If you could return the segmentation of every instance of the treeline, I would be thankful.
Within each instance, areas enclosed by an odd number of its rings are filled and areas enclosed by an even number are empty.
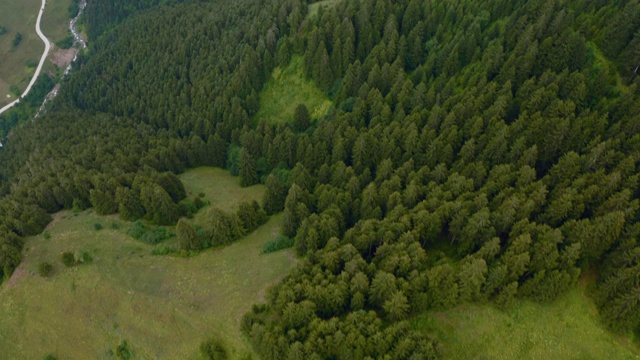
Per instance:
[[[222,210],[215,208],[208,209],[204,217],[205,221],[204,227],[195,226],[184,219],[180,219],[176,229],[181,249],[187,251],[197,251],[217,246],[227,245],[239,239],[264,224],[267,220],[267,216],[265,212],[256,201],[251,202],[244,202],[240,204],[238,209],[235,213],[229,214]]]
[[[10,109],[0,115],[0,139],[5,137],[10,131],[14,127],[28,120],[33,119],[38,112],[44,100],[55,85],[55,81],[47,74],[41,74],[30,91],[28,95],[20,100],[20,102]]]
[[[154,43],[128,48],[130,42],[141,29],[147,29],[147,35],[160,39],[172,39],[184,49],[183,34],[165,25],[172,22],[179,29],[188,30],[193,24],[191,16],[197,13],[201,22],[191,30],[201,41],[212,37],[211,24],[216,24],[218,33],[228,29],[225,37],[216,37],[217,41],[199,49],[201,55],[187,58],[200,61],[201,71],[208,72],[220,82],[207,85],[218,94],[227,93],[224,97],[227,105],[233,99],[237,111],[247,112],[239,106],[234,91],[257,93],[265,81],[252,76],[249,82],[248,70],[254,71],[255,64],[246,59],[258,60],[255,49],[274,56],[266,47],[286,24],[293,5],[292,1],[273,2],[269,7],[247,1],[232,4],[220,3],[206,3],[165,7],[152,14],[146,14],[133,19],[114,36],[122,41],[113,50],[122,57],[113,63],[105,49],[114,39],[98,40],[91,56],[81,58],[78,70],[63,87],[48,113],[34,122],[15,129],[0,152],[0,193],[3,197],[0,203],[0,244],[3,256],[0,260],[3,278],[8,278],[19,262],[23,237],[39,233],[50,220],[49,213],[64,209],[83,209],[93,206],[98,213],[106,214],[118,212],[126,220],[144,219],[157,224],[173,224],[182,216],[187,216],[192,207],[184,197],[184,188],[175,176],[187,168],[205,165],[225,166],[231,129],[237,128],[235,113],[214,119],[207,109],[195,107],[200,114],[189,121],[199,120],[202,127],[207,121],[210,133],[185,131],[177,131],[172,113],[163,115],[162,122],[150,121],[140,113],[147,105],[139,101],[154,92],[162,95],[162,99],[178,96],[185,88],[172,86],[175,73],[170,72],[160,77],[169,87],[160,86],[165,92],[156,92],[158,84],[139,81],[141,87],[132,90],[148,94],[137,99],[138,114],[129,113],[115,108],[94,110],[80,105],[85,96],[101,96],[105,84],[93,83],[92,74],[100,73],[100,80],[125,81],[110,69],[101,74],[104,68],[115,67],[121,69],[122,62],[135,53],[141,56],[130,58],[150,62],[149,67],[136,66],[136,70],[148,70],[149,80],[163,70],[161,62],[170,60],[183,68],[186,57],[183,52],[158,52]],[[217,47],[229,49],[216,58],[217,68],[208,62]],[[215,72],[230,64],[245,71]],[[211,130],[218,127],[227,129],[224,138]],[[113,96],[114,105],[123,105],[122,96]],[[191,105],[182,103],[176,110],[188,109]],[[232,82],[235,89],[226,89]],[[202,21],[206,15],[211,22]],[[168,120],[174,128],[168,129]]]
[[[266,304],[258,305],[243,319],[243,329],[263,359],[437,358],[437,342],[411,329],[406,318],[427,310],[448,308],[467,301],[489,301],[505,306],[519,297],[548,302],[576,283],[581,273],[594,267],[601,274],[595,296],[605,322],[624,331],[638,331],[640,324],[638,255],[640,178],[640,89],[629,65],[637,52],[639,17],[625,17],[640,9],[637,1],[600,2],[574,1],[485,1],[361,0],[340,2],[333,8],[306,19],[307,4],[292,0],[263,3],[248,1],[173,5],[139,13],[94,42],[93,55],[81,59],[80,70],[65,84],[49,115],[15,131],[0,156],[3,203],[16,205],[4,218],[3,249],[21,249],[19,236],[38,232],[48,221],[48,212],[73,206],[74,199],[88,199],[88,205],[128,189],[143,201],[143,192],[168,194],[142,214],[153,221],[153,208],[180,208],[177,198],[157,180],[167,171],[178,173],[191,166],[208,165],[226,167],[247,185],[264,180],[268,191],[261,208],[268,214],[284,211],[284,235],[294,238],[296,252],[304,258],[300,267],[269,292]],[[288,64],[293,54],[304,56],[305,72],[336,104],[328,116],[312,124],[300,117],[296,124],[275,125],[254,117],[260,104],[258,95],[275,66]],[[184,249],[198,249],[234,240],[245,225],[238,214],[211,213],[206,230],[178,222]],[[2,260],[6,276],[19,260],[19,250]],[[600,15],[627,21],[624,35]],[[149,179],[136,188],[137,177]]]

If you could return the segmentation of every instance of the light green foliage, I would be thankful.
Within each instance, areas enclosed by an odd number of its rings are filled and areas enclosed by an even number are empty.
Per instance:
[[[328,111],[332,104],[325,94],[321,91],[310,81],[304,78],[303,71],[303,59],[298,56],[294,56],[290,64],[285,69],[277,68],[273,71],[271,79],[268,81],[260,95],[260,111],[253,117],[257,120],[264,119],[271,123],[276,123],[280,124],[293,122],[296,108],[299,104],[304,104],[308,109],[311,119],[315,120],[327,114]]]
[[[420,315],[411,321],[414,327],[437,336],[442,347],[444,359],[573,359],[634,359],[640,350],[637,346],[620,337],[606,331],[600,323],[595,305],[586,297],[585,286],[581,286],[566,293],[550,304],[541,304],[526,300],[519,300],[504,310],[500,310],[490,305],[461,305],[446,311]]]

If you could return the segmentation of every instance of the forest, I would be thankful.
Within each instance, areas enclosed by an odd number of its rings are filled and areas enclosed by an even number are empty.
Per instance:
[[[503,307],[522,297],[547,303],[576,285],[581,274],[595,270],[598,280],[591,294],[599,309],[600,320],[614,332],[640,335],[640,91],[637,74],[640,61],[640,2],[634,0],[605,1],[343,0],[308,17],[309,4],[303,0],[169,1],[93,1],[89,1],[86,18],[91,50],[79,62],[44,115],[13,129],[0,152],[0,271],[6,280],[20,262],[24,238],[41,232],[58,210],[94,208],[96,212],[161,225],[178,224],[178,236],[194,257],[200,249],[229,242],[263,222],[265,217],[284,211],[283,235],[291,238],[302,265],[269,290],[265,304],[257,304],[243,318],[242,329],[262,359],[439,359],[439,341],[409,327],[408,319],[427,310],[446,309],[465,302],[487,302]],[[267,189],[263,204],[247,204],[236,215],[210,211],[208,229],[195,229],[185,217],[196,210],[176,175],[202,165],[225,167],[246,186],[264,182]],[[292,123],[274,123],[255,116],[260,110],[260,93],[275,68],[287,66],[295,56],[303,58],[304,72],[334,103],[326,117],[309,119],[309,109],[299,105]]]

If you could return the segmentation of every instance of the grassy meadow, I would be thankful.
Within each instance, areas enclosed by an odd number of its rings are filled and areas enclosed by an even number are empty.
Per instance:
[[[640,347],[630,339],[613,334],[604,328],[599,321],[596,307],[585,293],[584,283],[549,304],[541,304],[528,301],[520,301],[503,311],[489,305],[467,304],[445,311],[425,314],[412,320],[414,326],[436,336],[442,345],[444,359],[497,359],[618,359],[623,360],[640,359]]]
[[[49,353],[60,359],[113,359],[118,346],[123,340],[127,342],[136,359],[200,359],[199,344],[211,335],[221,338],[230,350],[232,359],[241,359],[253,352],[239,330],[242,315],[263,298],[268,287],[289,272],[296,265],[291,251],[282,251],[264,255],[260,254],[263,243],[277,235],[283,219],[282,215],[273,217],[265,225],[230,246],[208,250],[189,258],[150,255],[153,247],[132,239],[126,234],[132,223],[120,221],[116,216],[97,216],[91,210],[80,213],[65,211],[57,214],[45,233],[27,240],[23,261],[12,278],[0,288],[0,347],[5,358],[41,359]],[[262,196],[260,189],[242,189],[222,170],[201,168],[183,174],[189,192],[204,192],[214,206],[235,207],[238,200],[232,196],[218,199],[223,193],[238,194],[240,198]],[[68,268],[59,261],[62,251],[86,251],[93,258],[92,262]],[[50,262],[54,268],[50,277],[43,278],[38,273],[38,266],[43,261]],[[102,224],[102,230],[96,230],[96,223]]]
[[[24,0],[18,1],[0,0],[0,26],[7,28],[8,32],[0,37],[0,106],[3,106],[16,99],[24,90],[28,84],[34,72],[44,50],[44,45],[42,41],[37,35],[35,28],[37,17],[41,4],[41,0]],[[67,36],[67,30],[69,19],[68,7],[72,0],[48,0],[41,22],[41,29],[45,36],[54,44]],[[22,40],[18,46],[14,48],[13,41],[17,32],[22,33]],[[51,71],[54,65],[46,62],[45,70]]]
[[[296,107],[301,103],[306,105],[313,121],[327,114],[332,104],[327,95],[317,88],[312,81],[305,79],[303,72],[303,59],[299,56],[294,56],[290,64],[284,69],[278,68],[274,69],[271,79],[267,83],[260,94],[260,111],[255,115],[255,119],[259,119],[263,118],[272,123],[277,123],[281,124],[292,121]]]

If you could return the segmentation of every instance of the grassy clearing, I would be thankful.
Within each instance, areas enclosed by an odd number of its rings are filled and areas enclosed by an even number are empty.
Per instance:
[[[41,3],[41,0],[27,0],[15,1],[1,0],[0,5],[0,25],[9,29],[8,33],[0,36],[0,106],[3,106],[16,99],[24,90],[28,84],[33,74],[44,49],[44,45],[35,32],[35,26]],[[41,23],[41,28],[44,34],[54,43],[65,38],[69,19],[67,8],[72,0],[48,0]],[[23,35],[21,43],[14,49],[12,43],[17,32]],[[15,90],[12,94],[11,88]]]
[[[303,74],[303,59],[295,55],[288,67],[283,69],[277,68],[273,71],[271,79],[268,81],[260,95],[260,111],[256,114],[255,119],[259,119],[263,118],[272,123],[279,123],[281,124],[292,121],[296,106],[302,103],[306,105],[313,121],[314,120],[326,115],[332,103],[324,92],[320,90],[310,81],[306,79]]]
[[[35,25],[41,1],[37,0],[11,1],[0,1],[0,25],[6,28],[10,31],[0,37],[0,107],[14,100],[16,95],[12,93],[10,98],[6,98],[12,85],[17,86],[21,93],[26,87],[35,68],[26,67],[26,63],[30,60],[38,61],[45,46],[35,32]],[[22,33],[22,40],[15,50],[12,44],[17,32]]]
[[[216,207],[228,213],[237,211],[239,204],[243,202],[250,202],[254,200],[261,204],[265,191],[265,186],[261,184],[255,185],[250,187],[242,188],[239,183],[239,178],[230,175],[228,171],[220,168],[204,167],[190,170],[180,175],[179,177],[186,187],[188,197],[192,198],[203,193],[205,202],[211,203],[199,211],[194,217],[193,222],[198,225],[203,226],[205,222],[205,215],[209,207]]]
[[[604,329],[598,320],[596,307],[585,294],[585,286],[581,286],[568,292],[551,304],[539,304],[528,301],[520,301],[505,311],[500,310],[488,305],[463,305],[447,311],[422,315],[413,320],[413,324],[418,328],[437,336],[443,345],[443,358],[450,359],[615,359],[640,359],[640,348],[630,343],[629,339],[620,338]]]
[[[67,211],[56,214],[54,222],[47,228],[47,236],[40,235],[27,240],[24,261],[10,281],[0,289],[0,348],[5,358],[39,359],[50,352],[63,359],[114,358],[109,354],[125,339],[138,358],[154,359],[199,359],[199,344],[211,335],[218,335],[233,351],[231,359],[239,358],[252,351],[239,330],[242,315],[263,298],[267,287],[288,273],[296,264],[289,250],[264,255],[260,254],[264,241],[276,237],[284,217],[276,216],[248,236],[227,247],[210,250],[189,258],[149,255],[153,247],[134,240],[126,234],[132,223],[122,222],[115,217],[97,216],[90,211],[76,214]],[[215,196],[216,185],[236,191],[222,170],[202,168],[184,174],[189,192],[205,191],[213,203],[233,208],[235,201],[230,195],[227,203]],[[93,258],[92,263],[66,268],[59,262],[62,251],[87,251]],[[45,261],[55,266],[50,278],[39,277],[38,266]],[[101,230],[96,230],[96,222],[103,225]]]
[[[321,6],[322,7],[326,9],[334,6],[342,0],[322,0],[309,5],[308,15],[309,17],[314,16],[317,14]]]
[[[41,27],[42,31],[49,39],[54,44],[66,38],[70,33],[68,29],[69,26],[70,16],[68,9],[72,2],[71,0],[47,0],[47,5],[41,21]]]

